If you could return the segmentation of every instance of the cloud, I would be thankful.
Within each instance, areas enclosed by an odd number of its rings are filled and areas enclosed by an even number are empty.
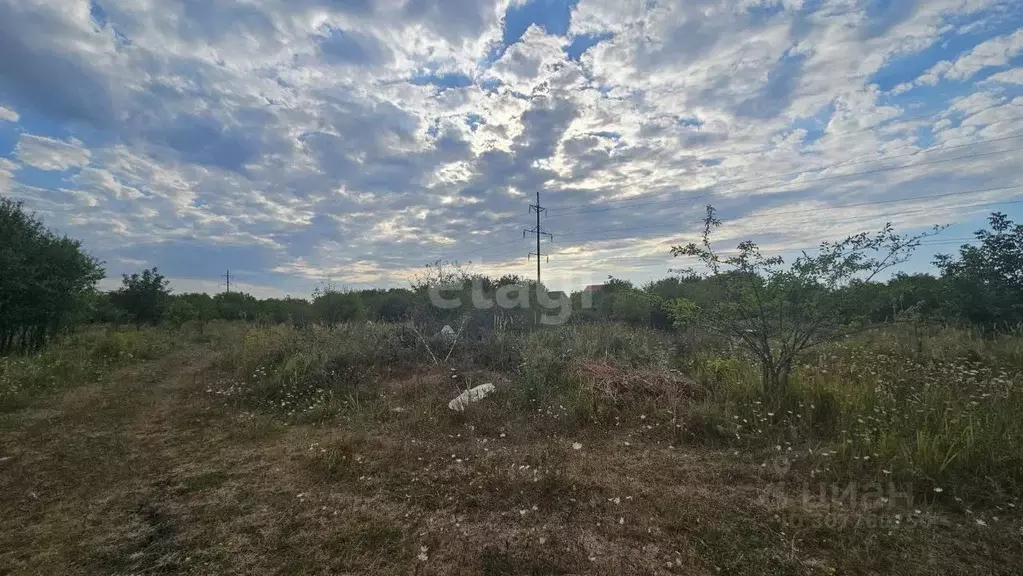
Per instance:
[[[1016,68],[995,74],[987,78],[985,82],[995,82],[1011,84],[1019,84],[1023,85],[1023,68]]]
[[[1014,57],[1023,52],[1023,30],[1019,30],[1012,34],[985,41],[966,54],[957,59],[954,63],[945,73],[949,78],[960,80],[967,80],[985,68],[1006,65]]]
[[[75,139],[68,141],[22,133],[14,150],[15,157],[24,164],[41,170],[52,171],[63,171],[84,166],[89,162],[90,152],[82,146],[82,142]]]
[[[115,268],[146,260],[183,284],[215,290],[220,270],[230,268],[253,286],[307,295],[322,277],[359,285],[399,285],[422,264],[439,259],[483,261],[482,271],[532,274],[520,229],[532,226],[525,208],[539,190],[557,239],[548,277],[561,288],[577,287],[572,272],[586,271],[594,282],[619,271],[641,279],[665,273],[668,246],[693,234],[703,205],[712,201],[729,221],[729,242],[748,234],[771,248],[790,249],[867,227],[889,217],[909,227],[978,214],[1018,194],[1015,190],[941,196],[1021,183],[1023,174],[1012,162],[1014,118],[1023,118],[1017,70],[1022,24],[1011,3],[992,0],[907,2],[766,0],[584,0],[552,3],[545,0],[294,0],[140,2],[69,0],[0,1],[0,101],[22,113],[0,127],[0,139],[18,143],[0,166],[0,185],[61,230],[80,238]],[[958,210],[968,197],[990,205]],[[930,193],[936,198],[889,203]]]
[[[4,106],[0,106],[0,120],[11,122],[18,122],[19,116],[17,112]]]

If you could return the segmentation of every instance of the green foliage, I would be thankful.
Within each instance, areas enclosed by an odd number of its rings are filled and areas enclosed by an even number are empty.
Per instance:
[[[895,234],[889,224],[874,235],[861,233],[835,243],[823,242],[815,254],[804,253],[786,267],[781,257],[765,258],[753,241],[740,242],[737,255],[723,258],[712,249],[711,232],[721,224],[712,206],[707,206],[702,244],[672,247],[672,255],[696,257],[707,269],[710,277],[723,297],[721,301],[702,309],[701,322],[706,329],[730,338],[748,352],[761,367],[763,391],[775,402],[787,392],[788,381],[799,355],[823,343],[833,341],[863,328],[870,320],[863,310],[850,310],[844,303],[844,289],[855,280],[868,283],[881,272],[906,261],[925,235],[906,237]]]
[[[213,299],[217,317],[224,320],[240,320],[244,321],[257,319],[259,306],[257,299],[248,294],[240,292],[226,292],[215,295]]]
[[[683,297],[680,297],[663,303],[662,307],[671,320],[674,327],[681,329],[689,328],[697,321],[700,309],[696,303]]]
[[[32,215],[25,213],[20,203],[0,197],[0,355],[40,350],[54,336],[70,327],[78,318],[98,281],[103,278],[104,272],[99,262],[84,252],[79,242],[50,232]]]
[[[250,329],[243,338],[230,342],[232,349],[224,356],[225,367],[233,370],[238,381],[219,393],[248,405],[295,418],[306,418],[327,412],[342,410],[362,396],[372,396],[379,392],[377,385],[386,374],[422,364],[428,360],[424,351],[411,339],[402,337],[402,326],[393,324],[376,324],[372,325],[338,324],[332,331],[317,327],[301,331],[289,325]]]
[[[23,407],[46,392],[94,381],[115,369],[141,360],[154,359],[165,355],[185,342],[178,333],[164,328],[147,328],[131,332],[93,328],[58,339],[39,353],[20,357],[0,357],[0,413]]]
[[[651,326],[655,315],[661,308],[662,303],[657,295],[634,289],[614,291],[611,300],[611,320],[622,322],[634,326]]]
[[[957,319],[978,325],[990,330],[1001,327],[1016,326],[1023,323],[1023,225],[1013,223],[1004,213],[996,212],[989,217],[990,230],[980,230],[975,233],[979,246],[963,245],[958,256],[939,255],[935,263],[943,271],[945,290],[942,295],[951,309],[951,314]]]
[[[123,275],[121,289],[113,294],[114,304],[124,312],[137,329],[144,324],[156,324],[162,320],[170,302],[169,281],[154,268],[130,275]]]
[[[298,327],[306,327],[314,321],[314,314],[310,303],[304,299],[288,297],[284,299],[269,299],[259,301],[257,319],[264,324],[283,324]]]
[[[196,322],[201,329],[205,327],[208,323],[217,317],[216,303],[212,297],[204,293],[188,293],[175,296],[174,301],[182,306],[185,316],[182,320]]]
[[[313,301],[312,306],[319,321],[330,329],[334,329],[339,324],[358,320],[363,318],[365,314],[365,307],[358,292],[339,289],[329,282],[318,287],[313,295]]]
[[[195,319],[197,314],[196,311],[189,302],[180,298],[174,298],[170,298],[166,313],[166,317],[169,322],[176,327],[180,327],[185,323]]]
[[[787,466],[809,472],[822,481],[868,477],[880,482],[896,481],[910,483],[932,498],[936,488],[950,495],[993,501],[1023,495],[1023,397],[1019,336],[1000,341],[971,337],[968,332],[945,329],[925,333],[919,345],[907,345],[909,326],[897,326],[851,340],[823,345],[795,369],[787,393],[779,406],[762,403],[757,375],[748,363],[727,358],[705,361],[696,374],[714,394],[704,414],[717,422],[723,437],[748,448],[773,450],[777,446],[808,446],[812,449],[782,453]]]

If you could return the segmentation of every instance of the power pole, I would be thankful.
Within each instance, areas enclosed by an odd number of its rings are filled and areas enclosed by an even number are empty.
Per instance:
[[[230,272],[231,271],[227,270],[226,274],[222,277],[226,279],[226,292],[229,293],[231,292],[230,279]]]
[[[549,256],[541,252],[541,237],[546,236],[553,242],[553,235],[541,228],[541,214],[548,210],[540,205],[540,193],[536,192],[536,204],[530,204],[529,209],[530,213],[536,212],[536,226],[532,229],[525,229],[523,232],[523,238],[528,234],[535,234],[536,238],[536,252],[528,254],[530,259],[534,254],[537,258],[537,290],[539,290],[541,279],[541,257],[547,256],[549,262]]]

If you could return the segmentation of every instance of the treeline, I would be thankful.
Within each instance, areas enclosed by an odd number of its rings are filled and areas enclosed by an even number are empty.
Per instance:
[[[1015,223],[999,212],[989,216],[989,228],[975,232],[976,244],[962,246],[957,255],[940,255],[934,260],[940,275],[897,273],[885,281],[853,279],[836,290],[834,301],[841,316],[850,321],[861,318],[875,324],[899,320],[935,322],[975,327],[989,333],[1023,329],[1023,225]],[[668,329],[682,321],[696,309],[710,308],[732,297],[720,290],[721,279],[693,274],[679,274],[638,287],[625,280],[610,278],[593,292],[591,309],[582,309],[574,316],[577,321],[609,320]],[[581,294],[572,295],[576,309],[582,304]]]
[[[86,303],[88,322],[107,324],[133,324],[137,325],[167,323],[178,326],[191,322],[201,326],[215,320],[254,322],[264,324],[290,324],[300,327],[316,324],[332,325],[359,320],[388,321],[401,321],[406,316],[412,300],[411,292],[405,289],[352,291],[330,286],[321,287],[311,299],[293,297],[260,299],[243,292],[226,292],[213,295],[202,293],[171,294],[173,287],[166,283],[159,287],[142,279],[146,276],[168,282],[155,268],[126,278],[121,289],[113,292],[94,292]]]
[[[32,215],[25,212],[20,203],[0,197],[0,355],[31,352],[40,349],[53,337],[83,320],[84,305],[95,285],[104,275],[103,269],[97,261],[83,251],[79,242],[56,234],[48,230]]]
[[[325,282],[308,298],[258,299],[242,292],[177,294],[156,268],[124,276],[120,290],[102,293],[94,288],[105,273],[101,265],[84,250],[79,242],[50,232],[18,203],[0,197],[0,355],[38,350],[55,336],[81,323],[197,325],[200,329],[213,319],[306,326],[317,323],[329,327],[352,321],[410,322],[434,333],[446,324],[471,337],[492,330],[523,330],[568,309],[558,320],[577,323],[612,321],[664,329],[679,328],[723,304],[747,302],[749,295],[731,287],[742,283],[744,290],[785,286],[789,292],[774,303],[791,307],[786,314],[797,314],[803,301],[823,302],[791,291],[827,292],[829,321],[884,323],[899,319],[972,325],[991,333],[1023,326],[1023,227],[1000,213],[991,214],[988,229],[976,232],[976,243],[961,247],[957,254],[937,257],[939,276],[898,274],[885,282],[846,274],[839,285],[826,287],[817,267],[835,264],[824,255],[785,270],[780,262],[731,262],[734,272],[709,275],[678,274],[640,286],[616,278],[570,295],[539,289],[542,296],[553,308],[538,310],[536,285],[515,275],[492,279],[441,263],[431,265],[405,289],[352,291]],[[706,256],[698,246],[676,247],[677,255]],[[753,243],[743,243],[739,249],[760,256]],[[438,305],[438,300],[461,301],[461,306]],[[717,225],[710,207],[708,226]],[[737,283],[728,281],[728,274],[736,274]],[[831,251],[842,244],[824,244]]]

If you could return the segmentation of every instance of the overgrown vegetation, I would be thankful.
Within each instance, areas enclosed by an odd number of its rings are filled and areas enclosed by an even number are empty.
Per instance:
[[[0,196],[0,356],[17,352],[22,353],[38,351],[49,341],[82,319],[86,297],[103,276],[103,270],[99,263],[85,252],[78,241],[59,236],[45,229],[40,221],[24,211],[21,204]]]
[[[408,567],[472,566],[485,573],[512,573],[524,566],[543,573],[934,573],[956,562],[966,574],[978,566],[1018,566],[1023,486],[1023,334],[1019,330],[1021,228],[996,213],[976,245],[938,260],[942,277],[898,275],[882,283],[875,276],[904,259],[920,238],[898,236],[890,228],[827,245],[786,265],[744,242],[735,257],[721,257],[710,244],[717,221],[709,210],[703,244],[675,248],[675,254],[703,261],[707,274],[684,273],[640,287],[618,278],[568,297],[510,276],[494,280],[447,264],[431,265],[407,290],[351,291],[324,283],[310,299],[258,299],[243,293],[177,295],[156,268],[124,277],[122,289],[109,295],[90,290],[100,270],[74,243],[62,244],[12,204],[7,217],[27,225],[24,237],[77,252],[83,274],[62,297],[72,306],[45,322],[46,347],[19,332],[0,360],[0,424],[17,473],[2,480],[5,503],[36,531],[0,530],[0,549],[47,549],[47,554],[0,553],[34,572],[58,572],[67,556],[84,572],[312,572],[409,573]],[[44,321],[23,307],[41,305],[26,287],[3,280],[0,314],[23,323]],[[447,408],[450,398],[488,382],[497,392],[460,413]],[[537,297],[573,305],[566,322],[546,326],[557,305],[535,315]],[[119,519],[97,536],[88,522],[66,528],[68,517]],[[877,486],[886,497],[848,502],[829,494],[850,486],[855,499]],[[87,394],[52,395],[73,385],[91,389]],[[57,417],[45,411],[49,402],[67,403]],[[906,555],[929,560],[905,568]],[[889,500],[891,486],[909,503]],[[959,542],[981,542],[985,548],[957,547]],[[27,265],[4,251],[0,260]]]

